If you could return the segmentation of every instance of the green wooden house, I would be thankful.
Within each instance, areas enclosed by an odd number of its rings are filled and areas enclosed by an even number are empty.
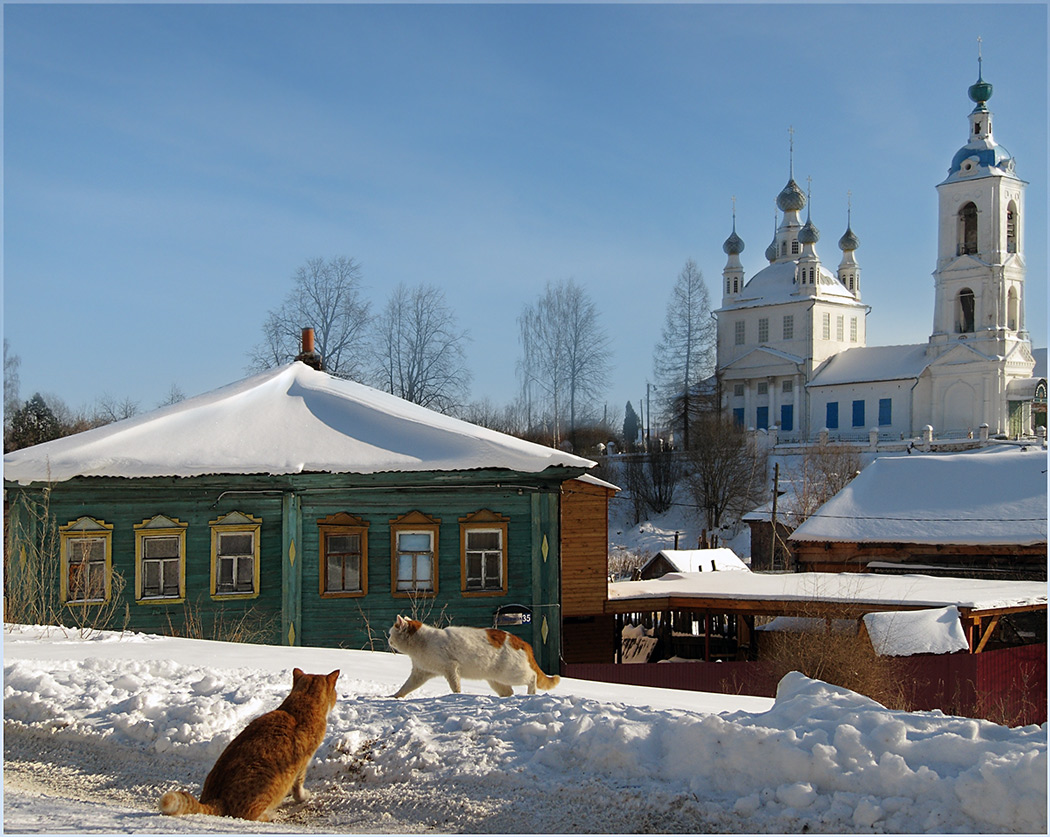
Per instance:
[[[148,414],[6,455],[4,479],[8,542],[5,588],[19,584],[19,568],[34,549],[52,564],[57,613],[71,624],[84,609],[106,604],[117,622],[137,631],[222,637],[236,626],[253,626],[257,642],[386,650],[386,631],[398,613],[432,622],[490,627],[498,623],[532,643],[542,665],[556,671],[561,648],[561,506],[564,489],[593,466],[591,461],[454,419],[296,362]]]

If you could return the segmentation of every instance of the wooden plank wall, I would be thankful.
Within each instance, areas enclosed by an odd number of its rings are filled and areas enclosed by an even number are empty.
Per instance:
[[[564,485],[562,499],[562,617],[590,616],[602,614],[608,594],[608,502],[613,490],[572,479]]]

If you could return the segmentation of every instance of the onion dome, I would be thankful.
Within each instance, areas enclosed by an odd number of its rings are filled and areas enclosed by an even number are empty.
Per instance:
[[[803,244],[815,244],[819,239],[820,234],[818,229],[808,218],[806,222],[799,232],[797,237],[799,242]]]
[[[766,249],[765,254],[766,259],[772,263],[776,261],[778,254],[776,238],[774,239]]]
[[[806,205],[806,199],[804,194],[792,177],[788,183],[780,193],[777,198],[777,206],[782,212],[799,211]]]
[[[859,241],[848,224],[846,231],[840,239],[838,243],[839,249],[846,253],[858,249],[859,245]]]
[[[984,104],[992,97],[993,87],[990,83],[984,81],[979,69],[979,77],[977,81],[968,88],[968,94],[970,99],[976,103],[976,109],[983,109]]]
[[[732,233],[726,240],[723,245],[723,251],[728,255],[738,255],[744,250],[745,246],[743,240],[736,234],[735,225]]]

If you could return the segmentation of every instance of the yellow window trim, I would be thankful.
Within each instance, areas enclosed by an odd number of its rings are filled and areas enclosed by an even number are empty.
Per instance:
[[[210,594],[212,599],[217,601],[230,600],[246,600],[256,598],[260,595],[260,539],[262,519],[242,512],[233,511],[209,523],[211,531]],[[219,535],[235,533],[251,533],[253,537],[253,592],[222,593],[217,592],[217,576]]]
[[[60,543],[60,600],[63,605],[71,607],[96,605],[110,601],[112,590],[111,582],[112,574],[112,534],[114,526],[101,520],[87,516],[82,516],[74,521],[59,527]],[[96,599],[70,600],[68,586],[69,554],[68,546],[71,541],[83,539],[100,539],[104,539],[105,563],[104,598],[100,600]]]
[[[185,602],[186,592],[186,532],[188,525],[175,518],[171,518],[164,515],[157,515],[134,526],[136,541],[135,566],[135,597],[138,604],[178,604]],[[179,592],[177,596],[155,596],[147,597],[143,594],[144,574],[142,570],[145,538],[155,536],[174,536],[179,538]]]

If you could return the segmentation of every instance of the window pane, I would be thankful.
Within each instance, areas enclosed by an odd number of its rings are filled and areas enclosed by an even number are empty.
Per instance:
[[[327,553],[356,553],[360,551],[360,536],[356,534],[341,534],[327,536]]]
[[[219,537],[219,555],[246,555],[253,554],[253,539],[254,537],[252,533],[222,533]]]
[[[177,558],[179,554],[179,537],[167,536],[162,537],[155,536],[144,538],[143,544],[144,558]]]
[[[359,558],[347,559],[345,571],[344,590],[352,591],[361,590],[360,569]]]
[[[168,560],[162,563],[163,575],[163,588],[162,593],[166,596],[179,596],[179,565],[177,560]]]
[[[413,588],[413,572],[414,556],[410,554],[408,555],[398,555],[398,575],[397,588],[400,590],[408,590]]]
[[[327,560],[326,583],[325,591],[338,591],[342,589],[342,560],[338,557],[329,557]]]
[[[218,565],[217,584],[220,590],[230,591],[233,586],[233,561],[230,559],[219,559]]]
[[[253,584],[253,560],[242,558],[237,562],[237,584],[239,590],[252,590]]]
[[[468,553],[466,557],[467,576],[468,586],[473,582],[480,584],[482,569],[482,555],[479,553]]]
[[[498,553],[490,553],[486,558],[486,579],[488,586],[495,587],[499,587],[501,583],[500,575],[501,565],[501,555]]]
[[[431,547],[431,538],[430,533],[424,532],[400,532],[398,535],[398,551],[430,551]]]
[[[155,595],[159,593],[160,589],[160,563],[151,561],[149,562],[143,562],[143,572],[144,576],[143,585],[143,595]]]
[[[497,531],[486,531],[468,530],[466,534],[467,550],[497,550],[501,548],[500,539],[501,532]]]
[[[431,566],[432,562],[430,556],[421,555],[416,557],[416,569],[417,579],[420,583],[419,587],[424,587],[429,589],[432,576],[431,571]]]

